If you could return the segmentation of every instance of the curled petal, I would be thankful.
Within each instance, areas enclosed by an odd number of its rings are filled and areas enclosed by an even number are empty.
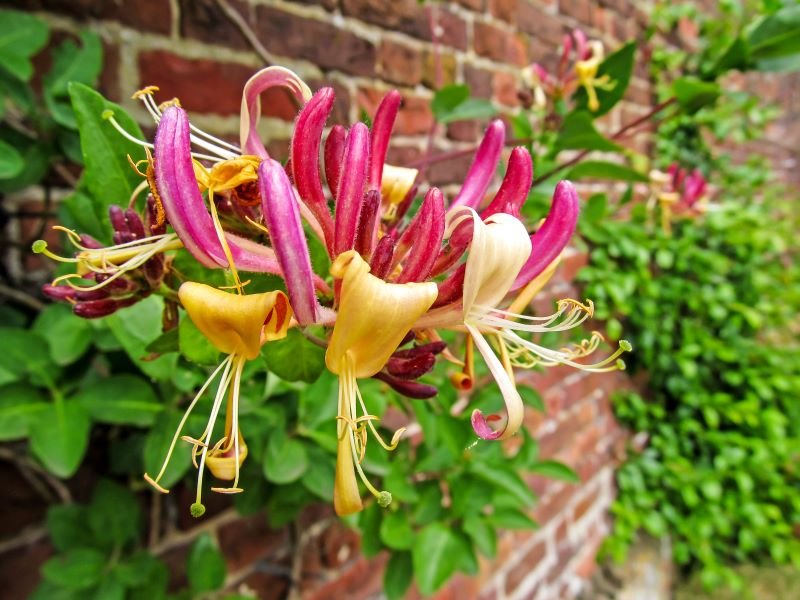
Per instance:
[[[192,321],[203,334],[221,353],[242,355],[249,361],[257,357],[264,342],[285,337],[292,314],[292,310],[285,293],[278,291],[257,294],[239,295],[225,292],[204,284],[193,282],[184,282],[179,289],[179,298]]]
[[[556,187],[550,211],[540,228],[530,237],[532,248],[530,257],[520,271],[518,276],[511,289],[513,291],[521,288],[546,269],[549,264],[559,256],[569,242],[575,230],[580,208],[578,195],[573,185],[569,181],[563,180]]]
[[[518,147],[513,150],[509,159],[507,171],[502,183],[494,198],[487,208],[481,214],[481,218],[485,220],[492,215],[501,212],[520,218],[520,208],[526,199],[532,183],[533,175],[533,162],[526,148]]]
[[[316,93],[301,111],[297,119],[291,145],[291,163],[293,171],[293,179],[301,198],[316,218],[323,232],[326,245],[330,251],[333,241],[333,223],[322,186],[319,165],[321,137],[326,120],[332,109],[335,95],[332,88],[323,88]]]
[[[474,430],[482,438],[488,440],[506,439],[514,434],[521,426],[524,414],[524,408],[521,398],[511,377],[495,354],[486,340],[478,329],[468,324],[464,324],[474,341],[476,347],[483,357],[501,392],[506,406],[507,418],[506,422],[502,429],[495,430],[490,427],[485,416],[477,409],[472,413],[471,422]]]
[[[259,166],[259,187],[265,221],[270,233],[270,239],[285,280],[291,304],[298,322],[302,325],[307,325],[316,321],[318,304],[316,299],[309,251],[302,225],[298,203],[294,194],[294,190],[282,166],[274,160],[267,159]]]
[[[228,267],[228,261],[211,217],[198,187],[190,151],[189,122],[185,111],[175,105],[164,109],[156,134],[154,147],[155,179],[166,216],[186,249],[204,266],[213,268]],[[280,273],[279,266],[271,250],[230,234],[225,235],[235,266],[246,271]]]
[[[331,274],[342,281],[339,310],[326,355],[326,364],[331,372],[338,375],[346,355],[353,361],[355,378],[371,377],[379,372],[419,317],[427,311],[437,297],[437,286],[434,282],[397,284],[388,283],[370,274],[368,264],[354,251],[349,251],[337,257],[331,268]]]
[[[364,194],[369,156],[369,131],[365,124],[359,122],[352,127],[348,135],[342,164],[343,168],[340,178],[336,204],[334,246],[334,257],[354,248]]]
[[[524,226],[518,219],[503,213],[496,213],[484,223],[472,209],[461,209],[473,222],[473,236],[466,264],[463,299],[463,312],[465,319],[469,318],[474,307],[481,312],[497,305],[505,297],[531,252],[531,242]]]
[[[478,149],[460,192],[452,202],[451,207],[463,206],[474,208],[481,202],[488,188],[495,173],[505,141],[505,126],[501,120],[495,120],[490,124]]]
[[[277,66],[273,66],[262,69],[252,76],[244,86],[241,109],[240,126],[240,145],[243,154],[255,155],[264,158],[269,157],[260,139],[257,130],[257,126],[261,113],[260,94],[271,87],[282,86],[289,90],[301,105],[309,101],[312,95],[307,85],[293,72],[285,68]]]
[[[369,185],[371,189],[381,190],[381,181],[390,137],[402,99],[400,93],[396,90],[391,90],[382,100],[376,111],[372,126],[371,139],[371,150],[369,176]]]
[[[364,508],[360,495],[355,470],[355,465],[349,435],[346,431],[338,436],[337,455],[335,474],[334,495],[334,507],[337,515],[343,516],[359,512]]]

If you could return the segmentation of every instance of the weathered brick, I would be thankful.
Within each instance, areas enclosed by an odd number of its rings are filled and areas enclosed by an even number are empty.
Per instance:
[[[241,106],[241,95],[244,84],[253,72],[252,68],[240,64],[220,62],[210,59],[190,59],[182,57],[165,50],[153,50],[139,53],[139,83],[141,87],[148,85],[157,85],[160,89],[159,98],[179,97],[183,107],[192,112],[218,114],[223,115],[238,114]]]
[[[505,579],[505,593],[508,595],[512,594],[522,582],[540,563],[546,554],[546,545],[544,540],[535,544],[521,557],[516,565],[510,570]]]
[[[343,14],[383,27],[388,30],[400,31],[422,39],[430,39],[430,34],[428,22],[424,8],[415,0],[341,0]]]
[[[37,543],[26,545],[0,555],[0,580],[5,598],[12,599],[16,598],[20,599],[30,597],[40,580],[39,568],[53,555],[53,549],[49,543],[43,541]],[[21,476],[17,475],[11,480],[16,482],[21,480]]]
[[[480,125],[478,121],[472,120],[467,121],[458,121],[449,123],[446,129],[448,138],[457,141],[476,141],[480,132]]]
[[[268,527],[267,520],[263,512],[252,516],[240,519],[224,525],[218,531],[218,538],[221,554],[225,559],[230,572],[235,572],[249,565],[271,556],[288,541],[287,529],[273,530]]]
[[[290,2],[294,2],[307,5],[317,5],[322,6],[327,10],[331,11],[338,7],[339,3],[339,0],[289,0]]]
[[[256,31],[265,47],[271,52],[283,56],[303,58],[314,62],[324,69],[336,69],[351,74],[368,77],[374,75],[376,49],[372,43],[350,32],[323,21],[298,16],[270,6],[257,6]]]
[[[252,591],[259,600],[282,600],[288,597],[288,593],[291,587],[291,566],[284,564],[275,564],[271,562],[261,563],[260,568],[246,577],[242,582],[248,589]]]
[[[484,9],[486,0],[455,0],[456,4],[458,4],[466,8],[476,11],[481,11]]]
[[[383,39],[378,47],[377,58],[377,73],[382,79],[394,83],[413,86],[421,82],[423,73],[422,55],[420,51],[408,45],[389,39]]]
[[[513,65],[524,66],[527,62],[527,48],[524,39],[520,36],[512,34],[500,28],[488,23],[478,22],[474,24],[475,30],[473,42],[475,52],[479,55],[500,62],[508,63]]]
[[[519,12],[521,4],[526,4],[525,0],[489,0],[489,9],[491,14],[498,19],[505,21],[511,24],[515,24],[517,16]]]
[[[241,50],[251,50],[250,45],[242,34],[240,30],[223,11],[215,0],[180,0],[180,31],[182,37],[193,39],[210,44],[221,45]],[[252,21],[251,6],[239,0],[232,0],[230,5],[248,21]]]
[[[562,484],[560,489],[554,493],[549,494],[541,497],[535,507],[532,515],[533,519],[543,527],[563,511],[571,499],[577,493],[579,489],[576,485],[568,484]]]
[[[492,82],[493,96],[496,101],[506,106],[513,107],[520,105],[519,97],[517,93],[519,88],[518,80],[513,74],[503,71],[498,71],[494,73]]]
[[[439,187],[451,184],[462,184],[473,159],[472,153],[437,162],[429,167],[427,173],[431,184]]]
[[[394,130],[395,135],[414,135],[427,133],[434,122],[433,115],[430,109],[429,99],[404,93],[401,108],[400,108]],[[357,102],[359,107],[372,116],[386,92],[370,88],[359,88],[357,94]]]
[[[326,123],[330,126],[335,124],[350,125],[350,108],[352,99],[349,89],[339,82],[335,80],[315,79],[309,79],[306,82],[312,90],[317,90],[323,87],[332,87],[335,94],[335,99],[332,111]]]
[[[520,2],[516,15],[516,23],[519,30],[529,34],[550,47],[554,47],[559,46],[562,42],[564,29],[558,17],[528,2]]]
[[[465,82],[469,85],[472,96],[487,99],[491,98],[492,94],[492,71],[467,65],[465,68]]]
[[[437,7],[435,13],[436,25],[439,29],[438,41],[443,45],[449,47],[459,50],[467,50],[467,29],[466,22],[459,16],[449,11]],[[433,11],[434,7],[427,7],[426,11]],[[430,35],[422,37],[424,39],[430,39]]]
[[[162,0],[138,0],[134,9],[127,3],[103,0],[6,0],[5,4],[28,11],[49,11],[67,15],[85,22],[97,19],[115,21],[138,30],[143,30],[166,34],[170,33],[172,20],[171,4]]]
[[[591,14],[591,6],[589,0],[562,0],[559,4],[559,10],[561,14],[572,17],[578,21],[580,25],[586,26],[590,24]]]
[[[442,52],[440,47],[438,54],[438,67],[439,71],[437,74],[436,56],[432,50],[426,50],[423,52],[422,77],[422,84],[429,88],[436,89],[454,83],[456,79],[456,70],[457,64],[455,56],[453,54]]]

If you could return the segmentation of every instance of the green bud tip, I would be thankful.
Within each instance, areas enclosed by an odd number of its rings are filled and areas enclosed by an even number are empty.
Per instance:
[[[629,341],[623,339],[619,341],[619,347],[624,351],[629,352],[632,350],[632,346]]]
[[[35,241],[32,245],[32,251],[37,254],[44,252],[47,248],[47,241],[39,239]]]
[[[622,359],[618,359],[616,362],[616,367],[621,371],[625,370],[626,369],[626,365],[624,361]]]
[[[191,515],[195,518],[199,518],[205,513],[206,509],[204,505],[200,503],[193,503],[190,507],[190,511]]]
[[[106,109],[101,113],[101,117],[105,120],[107,120],[113,117],[114,113],[112,109]]]
[[[377,502],[379,506],[383,508],[387,508],[392,502],[392,494],[387,491],[381,491],[377,497]]]

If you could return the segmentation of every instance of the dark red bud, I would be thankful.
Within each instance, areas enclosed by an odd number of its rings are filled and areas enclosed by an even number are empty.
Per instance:
[[[431,308],[435,308],[449,304],[456,301],[462,297],[466,265],[462,264],[456,271],[445,280],[438,284],[438,296]]]
[[[399,393],[413,399],[426,399],[434,397],[439,392],[436,387],[414,381],[410,381],[396,378],[384,372],[379,372],[373,377],[379,380],[383,381]]]
[[[415,380],[429,372],[433,368],[436,359],[433,354],[427,353],[411,358],[390,358],[386,364],[386,370],[392,375],[402,379]]]
[[[385,280],[389,273],[394,252],[394,241],[389,234],[380,239],[371,258],[370,266],[372,274],[380,278]]]
[[[441,353],[447,346],[446,342],[442,341],[437,341],[413,347],[409,349],[399,350],[393,353],[392,357],[395,358],[404,359],[413,358],[425,354],[431,354],[435,355]]]

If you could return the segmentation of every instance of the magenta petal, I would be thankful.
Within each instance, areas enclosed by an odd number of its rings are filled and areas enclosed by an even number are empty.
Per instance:
[[[423,281],[428,277],[440,252],[445,229],[445,209],[443,196],[439,188],[431,188],[426,195],[420,210],[399,241],[398,249],[408,247],[408,254],[405,258],[402,272],[396,281],[399,283],[416,282]]]
[[[317,319],[317,302],[315,294],[310,256],[301,220],[299,207],[290,181],[281,165],[274,160],[268,159],[260,164],[258,171],[258,180],[264,218],[270,234],[270,239],[285,280],[290,302],[297,320],[302,326],[314,323]]]
[[[365,124],[359,122],[353,125],[347,137],[346,144],[338,190],[335,214],[334,256],[354,248],[366,183],[367,167],[369,159],[369,131]]]
[[[396,90],[391,90],[382,100],[376,111],[372,126],[371,139],[371,149],[369,179],[370,189],[381,189],[382,174],[391,134],[402,99],[400,93]]]
[[[457,206],[465,206],[476,208],[482,200],[492,180],[499,162],[505,139],[505,126],[501,120],[495,120],[489,125],[460,191],[451,204],[451,208]]]
[[[376,189],[371,189],[365,194],[362,205],[360,220],[357,233],[355,250],[366,260],[370,260],[376,241],[376,233],[378,229],[378,222],[380,209],[381,197],[380,191]]]
[[[297,119],[291,145],[291,161],[293,172],[293,179],[301,198],[317,219],[323,231],[326,245],[330,251],[333,241],[333,223],[322,187],[319,162],[321,139],[326,120],[332,109],[335,98],[332,88],[322,88],[312,98],[301,111]]]
[[[576,191],[571,182],[564,180],[557,184],[549,213],[541,226],[531,237],[532,250],[529,258],[521,270],[511,289],[511,292],[521,288],[546,269],[549,264],[558,257],[567,245],[574,234],[580,209],[580,202]]]
[[[485,416],[476,408],[471,415],[471,423],[474,431],[479,437],[485,440],[498,440],[505,432],[505,428],[497,430],[492,429],[489,425]],[[489,419],[495,419],[500,420],[497,415],[490,415]]]
[[[346,129],[341,125],[335,125],[331,130],[327,136],[324,148],[324,168],[326,180],[329,188],[335,199],[335,195],[338,191],[338,187],[344,153],[346,136]]]
[[[195,178],[190,150],[189,122],[185,112],[180,107],[172,106],[164,110],[156,134],[154,148],[154,165],[156,185],[168,220],[186,249],[205,267],[228,267],[228,262]],[[225,235],[236,267],[245,271],[279,273],[279,265],[269,249],[247,241],[251,248],[244,248],[235,236]]]
[[[533,173],[533,162],[526,148],[518,147],[513,150],[509,159],[507,171],[499,190],[490,204],[480,215],[482,221],[496,213],[505,213],[520,218],[520,208],[526,199],[532,183]]]

